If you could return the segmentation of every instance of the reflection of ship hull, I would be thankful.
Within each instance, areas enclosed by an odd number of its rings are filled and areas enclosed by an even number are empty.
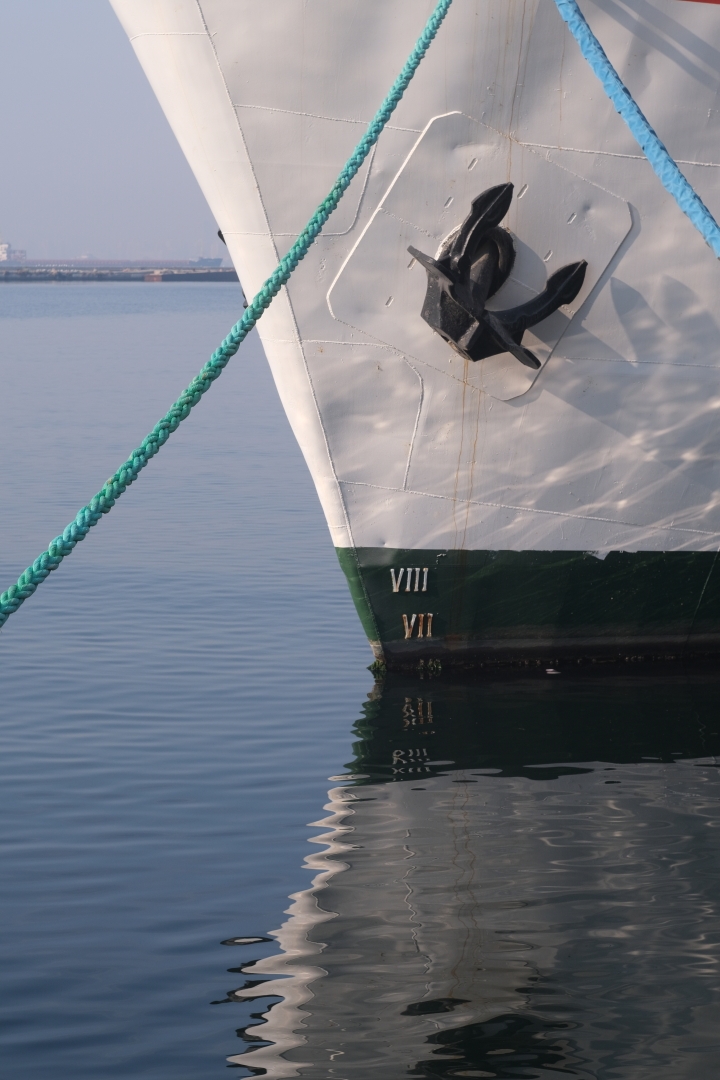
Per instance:
[[[276,935],[282,953],[245,967],[250,980],[234,999],[281,998],[246,1032],[247,1050],[230,1061],[274,1079],[299,1076],[314,1080],[420,1077],[435,1080],[461,1076],[597,1078],[617,1074],[668,1080],[687,1075],[678,1065],[678,1045],[691,1050],[692,1076],[714,1076],[717,913],[714,886],[718,855],[709,824],[717,823],[717,768],[697,763],[720,750],[716,721],[717,680],[709,676],[666,678],[525,679],[446,683],[407,678],[389,679],[364,707],[348,786],[331,789],[324,834],[313,839],[327,849],[307,859],[315,874],[311,889],[295,894],[286,921]]]
[[[457,774],[436,778],[430,791],[413,790],[408,783],[356,791],[332,789],[324,824],[332,830],[316,840],[329,845],[329,851],[307,861],[319,871],[309,892],[296,894],[287,921],[276,935],[284,955],[253,964],[252,975],[285,976],[277,983],[264,983],[238,995],[248,998],[282,994],[257,1032],[272,1045],[232,1059],[242,1065],[266,1069],[269,1077],[382,1077],[391,1080],[408,1075],[423,1055],[443,1054],[443,1033],[452,1044],[452,1033],[501,1018],[501,1030],[528,1005],[523,995],[538,979],[538,966],[553,967],[553,946],[531,950],[525,941],[512,941],[504,931],[519,906],[509,882],[503,888],[505,837],[480,836],[468,798],[473,789],[457,782]],[[490,900],[494,877],[499,890]]]
[[[534,0],[456,2],[378,146],[303,263],[258,326],[283,403],[314,479],[334,540],[376,655],[392,662],[520,656],[671,654],[720,650],[718,439],[717,261],[653,174],[551,5]],[[246,290],[256,291],[324,196],[411,48],[430,6],[407,0],[380,3],[279,0],[263,9],[244,0],[112,0],[217,218]],[[583,258],[589,265],[579,297],[527,332],[524,342],[542,362],[539,375],[506,352],[471,362],[455,352],[421,319],[426,273],[406,252],[409,245],[432,259],[481,191],[509,180],[516,191],[505,224],[518,251],[514,269],[490,304],[511,308],[542,292],[549,273]],[[634,94],[702,197],[717,213],[716,106],[720,18],[714,5],[660,0],[635,12],[592,8],[590,21]],[[392,578],[404,566],[429,570],[426,596],[393,593]]]

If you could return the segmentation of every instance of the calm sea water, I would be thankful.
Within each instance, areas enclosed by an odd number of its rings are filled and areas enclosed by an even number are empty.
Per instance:
[[[377,687],[366,669],[370,655],[335,558],[309,476],[280,408],[258,341],[250,337],[222,379],[119,504],[0,633],[2,678],[0,810],[3,1075],[9,1078],[203,1080],[220,1075],[324,1078],[477,1077],[708,1078],[717,1075],[720,1023],[719,680],[712,672],[548,674],[460,683],[394,677]],[[173,401],[242,310],[236,285],[10,285],[0,290],[0,359],[2,374],[0,569],[4,588],[65,525]]]

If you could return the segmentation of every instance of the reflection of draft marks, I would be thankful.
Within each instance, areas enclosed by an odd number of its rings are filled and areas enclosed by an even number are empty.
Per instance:
[[[402,615],[406,639],[411,638],[417,621],[418,630],[417,635],[418,638],[432,638],[432,627],[433,613],[423,613],[419,614],[412,614],[409,620],[407,614]]]
[[[431,769],[428,763],[429,759],[427,748],[405,749],[394,750],[392,760],[392,773],[395,775],[418,773],[431,773]]]
[[[392,588],[394,593],[399,592],[404,575],[407,570],[407,572],[405,592],[426,592],[428,583],[428,568],[422,568],[423,579],[422,588],[419,587],[421,568],[415,567],[400,568],[396,577],[396,572],[394,568],[390,570],[392,582]],[[414,590],[412,587],[412,582],[413,570],[415,575]]]
[[[429,724],[433,723],[432,701],[425,702],[422,698],[417,698],[417,712],[413,706],[413,699],[406,696],[403,708],[403,726],[406,728],[410,726]]]

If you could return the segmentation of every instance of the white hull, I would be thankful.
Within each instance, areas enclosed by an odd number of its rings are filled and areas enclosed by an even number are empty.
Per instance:
[[[309,254],[258,325],[280,396],[313,477],[337,549],[571,552],[716,552],[720,546],[720,355],[717,317],[720,266],[709,248],[662,187],[549,0],[457,0],[380,141]],[[329,189],[408,55],[433,6],[428,0],[278,0],[263,7],[245,0],[111,0],[217,219],[248,297],[260,287]],[[426,275],[418,265],[409,268],[408,242],[432,256],[482,190],[510,179],[518,195],[506,223],[518,247],[517,267],[497,298],[502,307],[541,291],[547,274],[575,257],[588,260],[586,283],[576,302],[525,336],[543,363],[537,378],[508,354],[472,364],[455,354],[420,318]],[[712,4],[659,0],[641,10],[587,8],[589,22],[636,99],[704,202],[720,214],[719,162],[720,11]]]

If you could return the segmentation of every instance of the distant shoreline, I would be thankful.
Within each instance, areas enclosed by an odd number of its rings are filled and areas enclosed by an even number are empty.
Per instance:
[[[233,268],[198,266],[187,266],[178,267],[117,264],[112,266],[50,266],[19,266],[0,268],[0,283],[71,282],[147,282],[151,283],[176,282],[239,282],[238,275]]]

